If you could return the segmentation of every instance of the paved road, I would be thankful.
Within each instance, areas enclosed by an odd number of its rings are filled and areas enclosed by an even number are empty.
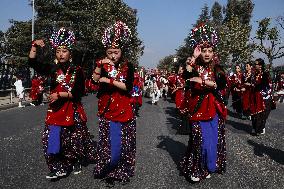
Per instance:
[[[264,136],[258,137],[249,135],[250,127],[250,121],[237,119],[231,112],[227,122],[227,149],[228,153],[227,168],[227,172],[223,175],[214,175],[209,179],[197,184],[192,184],[185,180],[185,178],[179,175],[178,168],[178,164],[186,149],[188,136],[178,134],[177,129],[179,121],[175,112],[174,104],[166,101],[160,101],[158,105],[151,105],[149,99],[145,98],[140,112],[140,116],[137,121],[137,155],[136,174],[127,185],[116,184],[114,188],[138,189],[167,188],[171,189],[192,188],[219,188],[223,189],[242,188],[284,188],[284,182],[283,178],[284,170],[284,148],[283,139],[284,133],[283,129],[284,123],[284,104],[278,104],[278,109],[272,112],[267,124],[267,132]],[[83,168],[83,172],[78,175],[71,175],[66,178],[53,182],[46,180],[45,176],[48,171],[46,166],[41,147],[41,132],[43,129],[43,122],[47,105],[34,107],[30,106],[20,109],[18,107],[0,111],[0,152],[1,156],[0,163],[0,188],[61,188],[106,188],[105,183],[99,180],[93,179],[92,174],[93,164]],[[88,126],[96,142],[98,138],[98,120],[96,116],[97,106],[97,99],[92,94],[83,99],[88,117]]]

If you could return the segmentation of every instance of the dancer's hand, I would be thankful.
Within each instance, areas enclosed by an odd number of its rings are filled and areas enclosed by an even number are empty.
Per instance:
[[[110,79],[106,77],[101,77],[99,80],[99,82],[106,83],[110,83]]]
[[[41,39],[37,40],[34,40],[33,43],[37,46],[44,47],[45,45],[44,41]]]
[[[193,77],[189,79],[191,80],[189,81],[199,83],[201,84],[202,83],[202,79],[199,77]]]

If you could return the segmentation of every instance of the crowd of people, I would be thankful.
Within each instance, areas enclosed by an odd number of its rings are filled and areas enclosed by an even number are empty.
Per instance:
[[[49,38],[54,52],[55,63],[45,64],[37,61],[37,51],[46,45],[42,39],[33,41],[29,56],[29,64],[39,74],[33,78],[31,94],[32,101],[31,105],[38,105],[42,103],[42,96],[44,77],[51,78],[49,101],[42,138],[44,156],[50,172],[46,175],[47,179],[60,178],[70,173],[79,174],[82,170],[82,162],[90,162],[94,164],[93,174],[95,178],[102,179],[112,184],[116,181],[127,182],[134,176],[136,149],[136,120],[139,116],[139,110],[142,105],[142,97],[150,98],[152,106],[159,105],[159,100],[163,100],[175,103],[176,111],[181,122],[180,133],[190,136],[187,149],[180,163],[180,172],[194,183],[211,177],[213,173],[224,173],[226,169],[226,153],[225,124],[228,112],[227,108],[229,95],[232,94],[232,106],[239,117],[252,120],[252,135],[258,135],[265,134],[265,124],[271,110],[276,108],[272,90],[276,91],[280,102],[283,102],[283,72],[274,87],[265,66],[264,60],[260,59],[245,64],[246,72],[241,71],[241,65],[236,65],[234,73],[226,73],[219,61],[216,49],[218,42],[218,37],[215,29],[203,23],[192,31],[190,40],[192,45],[193,53],[181,64],[170,72],[166,70],[137,68],[124,57],[130,43],[131,31],[125,23],[118,21],[105,29],[102,39],[105,55],[97,60],[93,72],[92,78],[85,79],[83,71],[79,65],[81,60],[80,53],[74,49],[76,41],[73,31],[62,27]],[[86,124],[87,118],[81,100],[85,93],[95,93],[98,99],[99,137],[95,148]],[[20,98],[21,92],[20,88],[17,92]]]

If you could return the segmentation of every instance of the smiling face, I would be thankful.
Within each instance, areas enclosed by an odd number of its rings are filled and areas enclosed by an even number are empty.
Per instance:
[[[64,63],[69,61],[71,57],[71,52],[66,48],[57,48],[56,51],[56,59],[57,59],[59,63]]]
[[[121,49],[115,48],[110,48],[106,50],[106,54],[108,59],[110,59],[115,65],[120,59],[122,54]]]
[[[201,57],[203,61],[203,62],[208,63],[212,60],[214,53],[213,48],[211,47],[205,47],[207,48],[202,48],[201,51]]]

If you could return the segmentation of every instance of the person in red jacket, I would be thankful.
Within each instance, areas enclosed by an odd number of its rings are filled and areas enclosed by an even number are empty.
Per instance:
[[[263,59],[259,58],[255,60],[255,73],[253,79],[251,92],[250,99],[250,106],[252,125],[252,134],[256,135],[265,134],[265,130],[266,120],[267,120],[271,110],[272,96],[272,86],[270,77],[269,73],[265,71],[265,63]]]
[[[187,97],[187,107],[189,115],[188,117],[191,127],[191,133],[186,154],[181,162],[181,173],[186,177],[196,182],[206,178],[210,178],[212,173],[222,173],[225,171],[226,163],[225,129],[226,109],[223,97],[224,92],[223,91],[226,86],[226,79],[224,71],[221,66],[217,65],[214,60],[215,48],[217,44],[218,40],[217,34],[213,28],[205,24],[201,24],[196,28],[192,30],[191,37],[192,46],[194,47],[194,52],[190,63],[186,66],[185,79],[190,82],[190,97]]]
[[[135,116],[132,109],[131,98],[131,92],[133,88],[134,76],[134,66],[123,55],[126,51],[129,44],[131,32],[127,25],[121,21],[117,21],[105,30],[102,41],[105,48],[105,57],[96,62],[96,66],[93,72],[93,79],[95,82],[99,82],[99,89],[97,94],[98,100],[99,133],[99,139],[96,151],[94,174],[95,178],[103,178],[108,182],[113,183],[116,181],[126,182],[130,180],[130,177],[134,176],[136,145],[136,123]]]
[[[94,161],[94,146],[90,136],[90,134],[86,125],[87,118],[81,102],[81,97],[85,94],[83,69],[79,65],[81,60],[79,54],[74,51],[73,48],[75,44],[75,37],[74,32],[65,28],[60,28],[59,31],[53,33],[50,39],[51,45],[55,53],[55,60],[56,64],[43,64],[37,60],[36,56],[38,49],[44,47],[45,45],[44,41],[40,39],[32,42],[32,46],[29,55],[29,65],[34,68],[37,73],[47,76],[51,78],[50,94],[48,98],[49,102],[42,139],[44,154],[50,173],[45,177],[48,179],[53,179],[67,175],[71,170],[75,175],[81,172],[81,162],[87,160]]]

